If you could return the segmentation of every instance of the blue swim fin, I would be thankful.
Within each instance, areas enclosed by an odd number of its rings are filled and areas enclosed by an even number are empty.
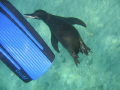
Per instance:
[[[11,3],[6,0],[1,0],[0,3],[0,58],[15,74],[21,79],[25,82],[30,82],[28,81],[34,80],[41,76],[43,73],[47,71],[47,70],[51,65],[55,57],[53,53],[47,45],[43,40],[33,28],[19,12]]]

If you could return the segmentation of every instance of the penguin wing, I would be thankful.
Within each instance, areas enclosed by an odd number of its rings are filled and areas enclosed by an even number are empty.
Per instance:
[[[54,34],[51,33],[51,42],[54,49],[59,53],[60,53],[59,49],[58,48],[58,41]]]
[[[76,24],[81,25],[85,27],[86,27],[86,24],[81,20],[77,18],[72,17],[66,18],[63,19],[72,24]]]

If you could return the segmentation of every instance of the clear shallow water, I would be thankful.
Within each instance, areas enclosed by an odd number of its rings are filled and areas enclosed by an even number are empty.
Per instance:
[[[74,25],[79,32],[83,40],[86,44],[88,46],[92,49],[93,53],[90,53],[89,56],[81,55],[83,54],[79,53],[79,61],[81,61],[80,66],[79,64],[77,68],[75,65],[73,59],[69,54],[62,46],[59,42],[59,45],[60,53],[55,52],[55,51],[51,45],[50,39],[51,35],[48,27],[42,21],[31,19],[27,19],[30,23],[41,36],[51,49],[54,53],[56,57],[50,69],[39,78],[27,84],[23,82],[11,71],[0,61],[0,90],[120,90],[120,36],[120,4],[119,0],[65,0],[30,0],[21,0],[17,1],[13,0],[9,0],[22,14],[29,13],[31,13],[38,9],[42,9],[52,14],[67,17],[76,17],[82,20],[86,23],[87,27],[87,28],[78,25]]]

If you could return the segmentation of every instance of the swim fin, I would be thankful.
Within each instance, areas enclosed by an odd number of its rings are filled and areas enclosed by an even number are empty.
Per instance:
[[[30,82],[28,81],[34,80],[41,76],[44,72],[46,72],[49,67],[51,66],[53,61],[55,57],[53,53],[44,41],[38,34],[34,29],[20,13],[9,1],[5,0],[1,0],[0,3],[0,58],[15,74],[21,79],[25,82]]]

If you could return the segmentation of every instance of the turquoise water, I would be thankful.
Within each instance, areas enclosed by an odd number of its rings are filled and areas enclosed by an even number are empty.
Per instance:
[[[53,63],[53,64],[48,71],[44,73],[41,77],[36,80],[26,83],[22,82],[13,72],[0,61],[0,90],[120,90],[120,36],[120,1],[118,0],[65,0],[13,0],[9,0],[22,14],[29,13],[31,13],[38,9],[42,9],[52,14],[61,16],[66,17],[74,17],[78,18],[82,20],[86,23],[87,27],[87,28],[78,25],[74,25],[79,32],[83,40],[86,44],[88,46],[92,49],[93,53],[89,53],[89,56],[85,56],[84,54],[79,53],[79,59],[80,63],[77,68],[74,63],[73,59],[60,43],[59,42],[59,47],[60,53],[55,52],[55,51],[52,46],[50,40],[51,36],[50,31],[47,25],[43,22],[39,20],[29,19],[27,19],[28,21],[35,29],[44,40],[54,53],[55,55],[55,59]]]

